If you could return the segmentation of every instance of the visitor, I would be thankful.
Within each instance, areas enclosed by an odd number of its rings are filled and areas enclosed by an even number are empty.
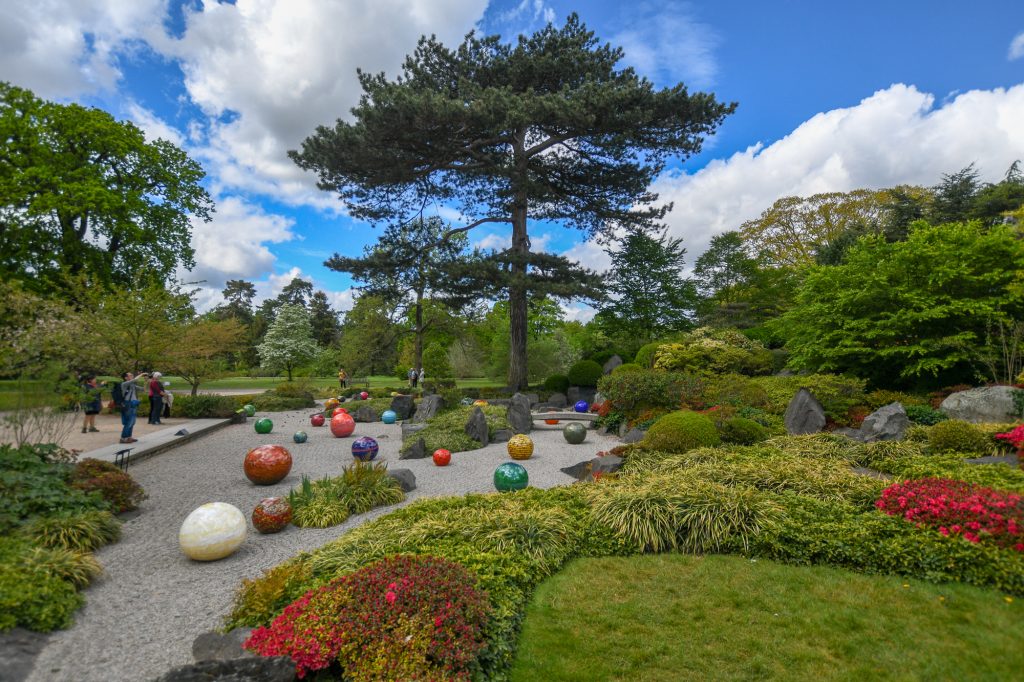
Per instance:
[[[138,441],[132,435],[136,419],[137,410],[140,403],[137,392],[138,387],[136,381],[148,376],[148,373],[140,373],[137,378],[131,371],[122,374],[123,381],[119,385],[122,431],[119,443],[133,443]]]
[[[418,383],[422,386],[423,386],[425,373],[423,369],[422,368],[418,370]]]
[[[338,373],[338,378],[341,390],[347,388],[348,382],[348,376],[345,370],[341,368]]]
[[[102,410],[102,389],[95,376],[89,374],[82,385],[82,397],[81,404],[85,415],[82,428],[82,433],[93,432],[99,431],[95,424],[96,415]]]
[[[415,388],[417,385],[418,374],[415,368],[410,368],[407,374],[410,383],[410,387]]]
[[[154,372],[148,386],[148,395],[150,399],[150,410],[148,423],[154,425],[160,425],[163,411],[163,400],[166,393],[161,381],[162,375],[160,372]]]

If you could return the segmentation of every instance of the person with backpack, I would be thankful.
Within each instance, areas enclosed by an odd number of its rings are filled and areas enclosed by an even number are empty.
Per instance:
[[[148,376],[147,373],[140,373],[137,378],[131,371],[123,373],[121,383],[115,385],[112,394],[116,409],[120,409],[121,414],[122,430],[119,442],[123,444],[137,442],[136,438],[132,437],[138,407],[140,403],[137,392],[138,388],[136,381],[141,380]]]
[[[83,382],[81,389],[81,403],[84,414],[84,419],[82,427],[82,433],[93,432],[98,432],[95,422],[96,416],[102,409],[102,385],[98,383],[95,375],[88,375]]]
[[[163,402],[166,395],[166,392],[161,381],[162,375],[160,372],[153,372],[151,380],[148,385],[150,404],[149,424],[156,425],[160,425],[163,411]]]

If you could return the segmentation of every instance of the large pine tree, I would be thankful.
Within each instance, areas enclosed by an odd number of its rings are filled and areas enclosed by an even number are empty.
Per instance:
[[[712,94],[689,93],[683,84],[659,90],[629,68],[617,69],[623,51],[600,43],[573,14],[560,29],[551,25],[511,46],[495,36],[481,38],[471,33],[457,49],[449,49],[433,38],[422,38],[399,78],[391,82],[382,74],[359,73],[364,95],[353,111],[353,122],[339,121],[333,128],[319,127],[291,157],[300,167],[317,172],[321,189],[338,192],[354,218],[397,224],[408,220],[430,202],[444,202],[470,218],[455,233],[493,222],[511,226],[511,248],[503,254],[507,266],[511,349],[509,385],[516,388],[526,386],[527,308],[531,268],[543,254],[531,254],[528,219],[559,222],[594,237],[620,228],[651,229],[668,210],[648,188],[669,157],[698,153],[704,136],[712,133],[735,106],[718,103]],[[561,295],[572,295],[573,269],[548,267],[564,276]]]

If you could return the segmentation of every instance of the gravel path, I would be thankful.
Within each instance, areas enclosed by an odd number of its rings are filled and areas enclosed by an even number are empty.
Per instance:
[[[149,494],[139,513],[125,522],[122,540],[97,552],[107,574],[85,591],[87,605],[77,613],[75,627],[54,633],[39,656],[28,682],[104,682],[152,680],[171,668],[192,662],[191,643],[198,634],[220,627],[241,579],[253,577],[299,552],[314,549],[354,527],[395,508],[377,509],[329,529],[288,528],[277,535],[260,535],[251,530],[244,544],[230,558],[210,563],[192,562],[179,551],[177,535],[181,522],[195,507],[210,501],[230,502],[248,515],[260,498],[285,494],[306,474],[314,478],[337,473],[341,466],[352,461],[350,446],[353,438],[366,435],[377,438],[381,448],[377,460],[414,471],[418,488],[407,496],[410,501],[419,497],[493,491],[493,468],[509,459],[503,442],[482,449],[453,455],[450,467],[435,467],[429,459],[399,461],[400,429],[398,425],[359,424],[353,437],[335,440],[326,427],[310,427],[306,411],[273,414],[274,428],[272,435],[256,435],[251,424],[228,427],[132,466],[130,472]],[[573,481],[559,469],[590,458],[616,444],[616,439],[589,430],[584,445],[568,445],[561,434],[561,426],[539,425],[531,435],[535,444],[535,455],[526,463],[532,486],[548,488]],[[244,476],[241,464],[247,449],[267,442],[285,444],[293,454],[294,465],[287,479],[273,486],[254,487]],[[292,444],[290,435],[301,428],[310,435],[306,444]]]

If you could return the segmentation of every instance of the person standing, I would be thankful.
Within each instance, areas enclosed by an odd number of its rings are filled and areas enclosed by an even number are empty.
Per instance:
[[[410,368],[407,374],[410,383],[410,387],[415,388],[417,385],[418,374],[415,368]]]
[[[96,416],[102,409],[102,389],[95,376],[89,375],[82,384],[82,407],[85,414],[82,429],[82,433],[93,432],[98,432],[95,423]]]
[[[343,391],[347,386],[348,380],[348,376],[346,371],[342,367],[338,373],[338,378],[340,387]]]
[[[119,384],[120,392],[120,402],[122,429],[119,443],[133,443],[138,441],[132,435],[139,403],[136,380],[147,378],[147,373],[140,373],[137,378],[132,372],[126,372],[122,375],[123,381]]]
[[[165,390],[160,380],[163,375],[159,372],[154,372],[148,386],[148,395],[150,399],[150,410],[148,424],[160,425],[163,411],[163,401],[165,394]]]

